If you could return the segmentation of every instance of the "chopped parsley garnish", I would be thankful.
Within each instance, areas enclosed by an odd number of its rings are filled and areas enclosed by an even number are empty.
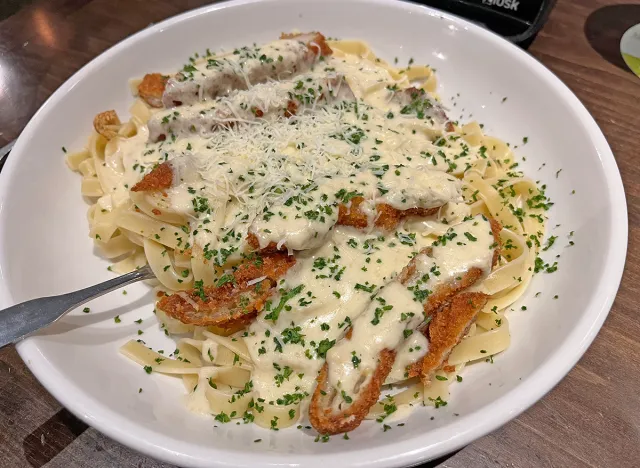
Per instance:
[[[334,340],[323,339],[318,345],[316,349],[317,356],[320,358],[326,358],[326,354],[330,348],[331,349],[335,344],[336,342],[335,338]]]
[[[194,281],[194,292],[205,302],[207,298],[204,289],[204,281],[202,280],[196,280],[198,281]]]
[[[286,345],[287,343],[296,344],[301,344],[303,347],[305,343],[304,339],[304,335],[300,333],[302,330],[300,326],[294,326],[293,325],[289,328],[287,328],[282,331],[283,341]],[[327,325],[327,323],[322,325]]]
[[[277,320],[281,311],[282,311],[288,301],[300,293],[304,289],[304,285],[301,284],[290,290],[281,296],[280,301],[276,307],[272,310],[270,310],[271,305],[269,301],[265,308],[269,313],[264,316],[265,320],[271,320],[275,323]]]
[[[473,242],[477,241],[477,238],[472,235],[472,234],[468,232],[464,232],[465,237],[471,241]]]
[[[226,413],[222,412],[221,412],[214,417],[215,420],[220,422],[223,423],[227,423],[231,421],[231,419]]]
[[[343,399],[346,403],[351,404],[353,401],[352,397],[346,394],[346,393],[343,389],[341,392],[341,395]]]
[[[224,275],[220,277],[216,283],[216,287],[220,287],[228,283],[235,283],[235,279],[233,275],[229,274],[224,274]]]
[[[361,359],[357,357],[356,352],[357,351],[352,351],[352,356],[351,360],[354,367],[354,368],[358,368],[359,364],[361,363]]]
[[[446,405],[448,404],[447,401],[442,400],[442,399],[439,395],[436,399],[429,397],[428,399],[433,402],[436,409]]]
[[[375,285],[372,285],[366,286],[359,283],[356,283],[355,288],[357,290],[362,290],[369,293],[372,293],[375,287]]]

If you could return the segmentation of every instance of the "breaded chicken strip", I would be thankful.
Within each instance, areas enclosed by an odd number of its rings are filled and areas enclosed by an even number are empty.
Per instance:
[[[498,244],[498,224],[494,226],[480,216],[459,224],[414,258],[393,281],[383,288],[372,301],[368,309],[354,321],[351,332],[327,353],[327,360],[319,375],[309,411],[310,420],[315,429],[324,434],[334,434],[355,429],[366,416],[371,406],[378,400],[381,386],[391,370],[397,350],[401,343],[424,323],[434,323],[433,333],[427,333],[435,342],[429,345],[428,366],[431,372],[440,366],[453,347],[457,344],[488,299],[484,294],[462,292],[489,274]],[[422,303],[423,315],[412,310],[416,304],[407,298],[408,291],[413,295],[413,300]],[[463,272],[458,270],[468,264],[475,264]],[[477,252],[470,247],[470,242],[477,242]],[[404,322],[404,330],[394,325],[398,322]],[[376,359],[371,361],[371,351]],[[381,347],[377,354],[373,351]]]
[[[306,108],[346,101],[355,101],[355,96],[342,75],[329,76],[318,79],[309,75],[301,75],[297,79],[286,81],[272,81],[254,86],[247,90],[236,91],[227,97],[211,102],[198,103],[188,107],[174,108],[156,113],[148,122],[149,140],[153,142],[165,140],[168,135],[179,137],[197,135],[206,137],[219,130],[232,127],[238,123],[247,123],[262,120],[272,121],[280,117],[291,117]]]
[[[363,171],[349,177],[338,177],[323,181],[318,185],[313,185],[295,194],[288,194],[268,208],[265,214],[256,216],[249,229],[251,245],[272,250],[276,248],[297,251],[311,249],[323,244],[326,237],[336,225],[346,225],[361,229],[376,227],[386,231],[394,230],[404,218],[411,216],[428,216],[436,213],[438,209],[448,203],[459,203],[463,201],[460,181],[451,175],[421,167],[412,167],[377,175],[372,171]]]
[[[270,206],[268,212],[277,214],[268,216],[258,215],[250,225],[247,241],[254,250],[271,251],[303,250],[316,247],[322,244],[326,235],[337,225],[344,225],[362,229],[374,226],[386,231],[394,230],[405,218],[412,216],[426,217],[437,213],[440,207],[450,202],[457,203],[462,201],[460,182],[454,177],[443,172],[420,168],[405,168],[401,176],[406,178],[409,189],[397,189],[393,185],[401,177],[395,175],[382,177],[382,182],[388,182],[388,194],[400,194],[389,199],[400,198],[404,208],[400,209],[386,203],[387,199],[366,199],[362,196],[346,197],[346,190],[341,187],[343,183],[349,186],[350,178],[332,180],[333,188],[322,186],[317,194],[301,194],[286,198]],[[156,191],[169,189],[173,179],[173,170],[170,162],[165,162],[155,168],[133,187],[132,191]],[[298,212],[301,197],[305,200],[305,216],[301,216]],[[357,174],[378,181],[372,173]],[[285,216],[289,222],[283,223]]]
[[[379,354],[378,363],[369,379],[365,380],[366,386],[358,392],[357,398],[351,397],[355,402],[342,411],[334,411],[334,400],[340,397],[339,392],[329,384],[327,376],[329,369],[329,364],[325,362],[317,379],[317,384],[309,410],[310,423],[321,434],[334,434],[351,431],[359,426],[368,413],[371,406],[378,401],[382,385],[391,371],[396,355],[395,349],[384,348]],[[465,289],[474,284],[482,275],[482,271],[478,269],[472,269],[463,276],[460,281],[445,285],[438,289],[434,293],[424,305],[425,314],[432,314],[438,307],[455,296],[457,292]]]
[[[304,44],[308,47],[313,50],[315,55],[320,56],[327,56],[333,54],[332,50],[326,42],[325,36],[318,32],[312,32],[308,33],[282,33],[279,39],[283,40],[294,39]]]
[[[232,90],[247,89],[251,86],[271,79],[276,80],[287,79],[309,70],[322,55],[329,55],[331,50],[326,43],[324,36],[318,32],[293,36],[284,35],[282,39],[262,46],[244,47],[224,56],[207,58],[205,63],[190,64],[174,77],[167,81],[162,100],[165,108],[191,104],[229,94]]]
[[[411,208],[404,210],[400,210],[390,205],[381,203],[376,205],[377,215],[374,222],[375,226],[386,231],[390,231],[396,228],[401,221],[410,216],[426,217],[437,213],[440,207],[428,208]],[[369,216],[361,209],[361,205],[366,200],[362,197],[356,197],[351,200],[350,206],[344,205],[339,205],[339,210],[338,225],[352,226],[361,229],[366,229],[369,225]]]
[[[162,98],[169,76],[163,75],[159,73],[152,73],[150,74],[146,74],[141,82],[138,86],[138,96],[153,107],[159,108],[163,106],[162,102]]]
[[[437,213],[440,207],[427,209],[421,208],[412,208],[405,210],[399,210],[387,204],[379,204],[375,206],[379,216],[375,218],[374,225],[379,228],[386,231],[390,231],[398,227],[401,221],[410,216],[426,217]],[[344,203],[338,206],[339,213],[336,225],[351,226],[360,229],[365,229],[369,227],[369,217],[359,209],[360,205],[365,200],[361,197],[355,197],[348,208]],[[266,246],[261,248],[260,243],[255,233],[249,232],[247,236],[247,242],[253,250],[259,250],[262,252],[286,251],[288,247],[284,244],[278,248],[277,243],[271,242]]]
[[[332,435],[351,431],[359,426],[366,416],[371,408],[379,399],[382,385],[392,368],[397,354],[394,350],[384,349],[380,354],[377,366],[373,374],[354,402],[344,410],[334,413],[331,409],[334,400],[338,395],[337,391],[329,386],[328,371],[328,366],[326,362],[321,369],[317,378],[317,383],[309,409],[309,419],[311,424],[319,433]]]
[[[136,192],[142,191],[143,192],[151,192],[169,189],[172,185],[173,181],[173,170],[169,162],[165,162],[160,164],[147,174],[136,184],[131,189],[131,191]]]
[[[429,351],[425,357],[410,367],[409,377],[421,376],[422,381],[426,384],[430,382],[436,370],[441,368],[454,347],[460,342],[479,313],[488,301],[488,296],[482,293],[464,292],[457,295],[447,304],[435,313],[426,330],[425,335],[429,341]]]
[[[233,272],[223,275],[213,286],[201,286],[187,292],[180,292],[164,297],[158,302],[157,307],[168,315],[186,324],[191,324],[201,326],[217,326],[223,328],[232,328],[241,323],[248,323],[253,320],[273,292],[278,280],[295,264],[295,257],[277,253],[272,255],[256,256],[243,262]]]
[[[429,119],[439,124],[445,124],[449,120],[441,104],[430,96],[424,89],[412,87],[411,88],[403,89],[395,92],[392,100],[401,106],[400,114],[413,116],[419,119]]]
[[[409,377],[420,376],[424,383],[428,385],[436,370],[440,369],[453,348],[458,344],[488,300],[488,296],[482,295],[466,298],[471,302],[468,307],[461,302],[457,302],[455,307],[445,307],[436,313],[431,321],[422,329],[422,333],[426,336],[430,343],[429,354],[412,365],[408,370]],[[497,246],[494,251],[492,259],[492,268],[496,268],[501,251],[501,244],[499,234],[503,227],[496,220],[490,219],[491,229]],[[464,293],[472,296],[476,293]]]
[[[286,79],[309,70],[321,56],[331,55],[332,51],[321,32],[298,34],[282,34],[280,39],[264,46],[243,47],[225,55],[205,57],[205,62],[186,65],[182,71],[171,77],[157,73],[146,74],[138,88],[138,95],[152,107],[170,107],[193,104],[197,102],[226,95],[237,89],[246,89],[253,85],[264,82],[270,79],[277,80]]]

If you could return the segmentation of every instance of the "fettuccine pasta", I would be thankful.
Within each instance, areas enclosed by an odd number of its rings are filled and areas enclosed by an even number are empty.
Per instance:
[[[494,220],[502,229],[489,247],[500,253],[470,290],[488,299],[434,374],[421,376],[408,370],[430,353],[429,316],[404,335],[381,392],[383,397],[369,409],[367,418],[381,422],[401,408],[447,405],[451,382],[461,381],[464,366],[485,361],[508,348],[511,341],[506,311],[526,290],[536,269],[536,258],[545,234],[545,213],[550,204],[542,188],[517,169],[519,163],[509,144],[484,133],[480,124],[450,121],[436,93],[437,81],[432,68],[416,64],[400,69],[377,57],[365,42],[354,40],[321,41],[306,35],[285,37],[268,45],[241,48],[227,53],[197,55],[174,77],[156,74],[131,82],[138,95],[125,123],[113,112],[99,114],[85,149],[66,155],[67,165],[82,175],[81,194],[92,202],[87,213],[89,232],[100,254],[114,262],[110,269],[121,274],[148,264],[158,279],[156,316],[163,329],[178,341],[175,353],[162,355],[131,339],[120,351],[147,371],[181,377],[188,395],[189,410],[212,415],[220,423],[240,418],[270,429],[285,429],[305,418],[318,374],[326,359],[367,307],[419,252],[431,252],[444,239],[474,243],[479,236],[467,232],[453,240],[451,228],[476,220]],[[232,296],[241,285],[247,293],[238,301],[249,313],[233,319],[213,319],[221,292]],[[366,363],[369,343],[353,341],[353,367]],[[272,278],[269,272],[247,279],[249,268],[260,270],[269,260],[285,272]],[[254,306],[254,297],[267,287],[273,290]],[[356,398],[342,392],[342,404]],[[281,266],[288,254],[291,265]]]

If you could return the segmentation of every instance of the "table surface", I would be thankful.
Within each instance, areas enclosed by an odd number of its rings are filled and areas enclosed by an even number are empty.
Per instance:
[[[561,466],[626,467],[638,466],[640,451],[640,327],[638,316],[640,293],[640,165],[633,162],[638,146],[640,81],[625,68],[619,53],[619,38],[628,27],[640,22],[640,6],[631,2],[599,0],[559,0],[545,27],[528,50],[561,78],[586,105],[604,132],[614,152],[626,190],[629,216],[629,248],[626,268],[619,293],[603,329],[580,362],[557,387],[533,407],[508,424],[454,454],[427,466],[458,467],[500,466],[519,467]],[[80,67],[112,45],[152,23],[209,2],[205,0],[1,0],[0,9],[0,53],[0,147],[17,137],[30,118],[50,94]],[[74,417],[47,393],[23,364],[12,346],[0,351],[0,466],[9,467],[163,467],[168,466],[137,453],[105,437]]]

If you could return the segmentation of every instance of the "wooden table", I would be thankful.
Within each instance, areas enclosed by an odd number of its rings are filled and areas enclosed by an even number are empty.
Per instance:
[[[640,22],[640,5],[621,5],[605,0],[559,0],[546,26],[529,51],[553,71],[576,93],[595,117],[611,144],[623,177],[629,208],[630,240],[626,271],[611,314],[591,348],[563,381],[542,400],[511,423],[454,454],[427,466],[458,467],[500,466],[509,467],[625,467],[640,466],[640,319],[640,168],[636,156],[639,147],[640,113],[638,106],[640,80],[627,71],[619,55],[619,39],[626,28]],[[205,4],[207,0],[1,0],[0,14],[9,17],[0,22],[0,147],[14,139],[44,100],[76,70],[118,41],[149,25],[185,10]],[[11,347],[0,351],[0,467],[160,467],[167,466],[117,444],[72,416],[40,386]]]

